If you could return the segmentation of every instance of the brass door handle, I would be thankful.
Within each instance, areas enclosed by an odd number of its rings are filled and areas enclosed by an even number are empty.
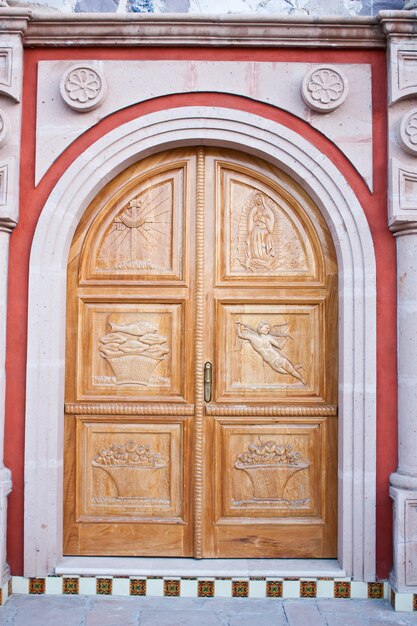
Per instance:
[[[211,400],[212,384],[212,365],[210,362],[206,362],[204,366],[204,401],[206,402],[210,402]]]

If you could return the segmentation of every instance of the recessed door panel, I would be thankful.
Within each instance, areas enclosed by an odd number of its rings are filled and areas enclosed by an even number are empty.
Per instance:
[[[239,402],[243,397],[247,401],[270,401],[272,394],[276,401],[283,398],[287,401],[306,401],[310,402],[323,401],[325,379],[324,381],[323,345],[324,309],[322,302],[297,304],[293,303],[276,304],[277,299],[255,305],[252,300],[235,304],[218,302],[216,326],[219,330],[219,344],[216,351],[216,362],[218,402],[226,401]]]
[[[162,518],[184,523],[183,514],[183,423],[150,423],[127,422],[99,417],[94,420],[87,416],[79,416],[77,420],[77,478],[79,482],[77,510],[77,519],[81,521],[112,522],[156,518]]]
[[[97,398],[157,398],[161,396],[175,397],[179,400],[184,399],[184,302],[156,302],[150,303],[141,301],[129,302],[97,303],[82,299],[80,303],[79,320],[78,353],[81,359],[81,365],[78,369],[78,397],[82,399]]]
[[[326,479],[323,464],[326,425],[325,420],[283,420],[268,423],[250,424],[246,421],[231,424],[220,418],[216,423],[217,428],[216,447],[217,471],[218,483],[223,485],[222,493],[218,495],[216,523],[235,521],[256,522],[261,519],[264,523],[274,523],[278,520],[297,523],[301,519],[323,523]]]

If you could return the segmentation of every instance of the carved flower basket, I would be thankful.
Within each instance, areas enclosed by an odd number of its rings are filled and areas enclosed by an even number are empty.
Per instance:
[[[114,483],[116,488],[118,497],[123,498],[145,498],[150,497],[152,487],[155,480],[155,474],[167,464],[163,461],[159,462],[154,465],[144,466],[134,466],[122,465],[118,466],[104,465],[93,461],[92,465],[101,469],[107,473]]]
[[[161,360],[160,358],[156,358],[140,355],[130,354],[132,355],[127,355],[112,357],[105,357],[112,369],[115,375],[117,384],[130,384],[149,385],[150,378],[155,368]]]
[[[245,471],[249,477],[253,486],[254,493],[253,495],[254,499],[265,500],[284,500],[284,492],[287,484],[292,477],[298,472],[309,467],[310,463],[306,460],[301,460],[296,464],[267,464],[249,465],[238,462],[235,465],[236,468]]]

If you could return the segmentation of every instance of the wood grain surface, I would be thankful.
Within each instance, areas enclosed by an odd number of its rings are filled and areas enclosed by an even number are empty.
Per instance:
[[[267,558],[336,557],[337,513],[337,262],[329,231],[317,207],[296,182],[269,164],[238,152],[191,147],[160,153],[132,166],[108,183],[87,209],[75,233],[68,260],[65,416],[65,468],[64,553],[74,555],[120,555]],[[210,402],[205,401],[204,364],[211,364]]]

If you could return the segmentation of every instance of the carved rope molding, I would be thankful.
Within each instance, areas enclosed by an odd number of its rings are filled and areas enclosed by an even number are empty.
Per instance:
[[[68,403],[64,405],[66,414],[83,415],[146,415],[187,416],[194,415],[194,405],[166,404],[151,404],[119,403]]]
[[[256,407],[232,405],[206,405],[206,415],[219,416],[280,416],[284,417],[309,416],[333,416],[337,415],[337,406],[306,407],[292,406],[266,406]]]

